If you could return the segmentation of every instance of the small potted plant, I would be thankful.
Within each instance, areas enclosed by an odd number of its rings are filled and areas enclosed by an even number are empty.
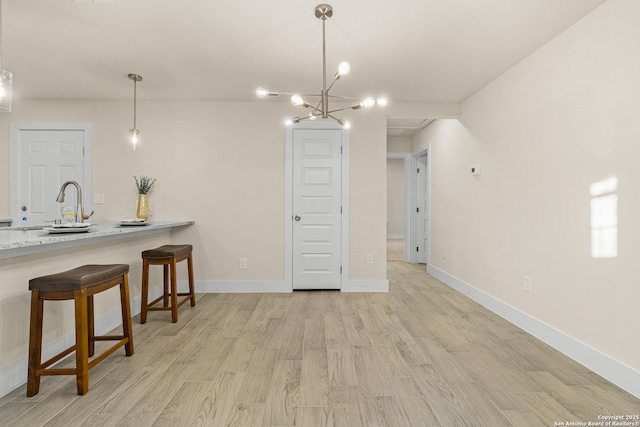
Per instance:
[[[150,211],[147,198],[148,194],[152,191],[156,182],[156,178],[151,178],[144,175],[139,176],[134,176],[134,178],[138,193],[138,197],[136,213],[136,217],[144,220],[148,220]]]

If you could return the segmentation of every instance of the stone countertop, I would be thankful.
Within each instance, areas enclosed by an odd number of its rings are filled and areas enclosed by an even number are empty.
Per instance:
[[[151,221],[145,226],[121,226],[119,222],[93,223],[88,232],[72,233],[50,234],[45,229],[28,229],[31,227],[6,227],[0,228],[0,259],[65,248],[149,234],[165,231],[178,227],[193,225],[195,221]]]

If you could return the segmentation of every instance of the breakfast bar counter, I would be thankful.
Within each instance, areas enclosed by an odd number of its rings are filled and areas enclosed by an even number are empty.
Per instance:
[[[121,221],[92,223],[85,231],[76,230],[64,232],[48,227],[0,227],[0,332],[0,396],[20,386],[27,378],[27,359],[29,344],[29,316],[31,300],[29,281],[34,278],[57,273],[86,265],[129,264],[129,287],[131,312],[134,316],[140,312],[141,292],[142,252],[151,248],[174,243],[194,243],[193,230],[189,230],[195,221],[153,221],[141,225],[121,225]],[[75,343],[75,327],[73,302],[67,301],[49,305],[45,311],[48,327],[43,332],[43,352],[53,355]],[[119,326],[122,321],[120,293],[108,291],[96,298],[94,309],[96,334],[102,335]],[[156,295],[162,291],[161,271],[154,271],[149,293]]]
[[[195,221],[153,221],[143,225],[122,225],[118,222],[93,223],[86,232],[51,234],[45,229],[41,227],[6,227],[0,228],[0,259],[10,258],[24,255],[109,241],[169,231],[174,228],[193,225]]]

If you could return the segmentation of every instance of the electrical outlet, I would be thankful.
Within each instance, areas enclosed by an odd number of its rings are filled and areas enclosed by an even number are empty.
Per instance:
[[[527,276],[524,276],[524,285],[523,287],[525,291],[531,293],[532,291],[532,281],[531,277]]]
[[[373,264],[374,260],[373,258],[373,254],[367,254],[366,261],[369,264]]]
[[[94,193],[94,198],[93,203],[96,204],[104,204],[105,202],[105,197],[104,193]]]
[[[240,258],[239,263],[239,267],[241,270],[245,270],[247,267],[247,259],[245,258]]]

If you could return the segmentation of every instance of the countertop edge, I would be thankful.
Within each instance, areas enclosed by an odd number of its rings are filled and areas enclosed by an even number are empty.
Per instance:
[[[118,222],[95,223],[91,231],[84,233],[56,234],[48,234],[42,230],[16,231],[0,230],[0,259],[10,258],[25,255],[73,247],[141,236],[163,232],[169,232],[176,228],[193,225],[195,221],[156,221],[144,226],[127,226],[121,227]]]

